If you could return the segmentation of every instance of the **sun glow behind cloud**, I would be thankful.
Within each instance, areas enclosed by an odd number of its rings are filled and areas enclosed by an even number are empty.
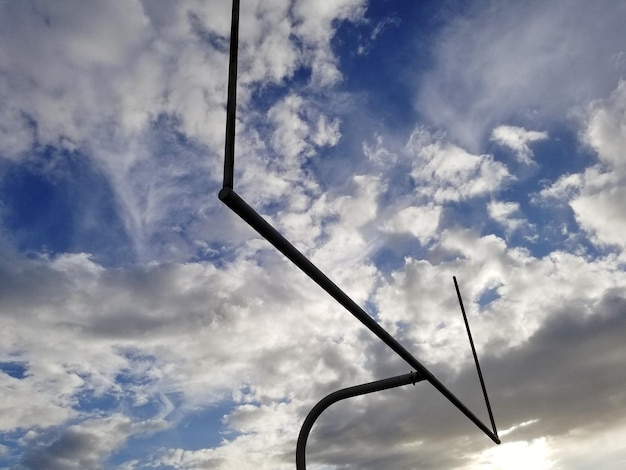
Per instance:
[[[527,468],[534,468],[542,470],[548,470],[554,468],[555,463],[550,457],[550,448],[548,443],[545,438],[540,438],[529,442],[527,441],[522,441],[506,443],[497,448],[488,450],[479,458],[477,463],[472,467],[481,470],[486,469],[519,470]]]
[[[242,0],[236,183],[237,190],[478,413],[484,408],[450,277],[459,277],[504,445],[496,447],[426,385],[420,384],[339,405],[321,418],[310,437],[309,460],[322,468],[619,468],[624,459],[626,288],[623,199],[626,185],[626,96],[622,9],[613,2],[486,3],[408,2]],[[216,200],[222,172],[230,4],[222,1],[126,2],[4,2],[0,7],[0,229],[0,391],[0,468],[34,468],[292,468],[298,428],[314,402],[338,388],[408,372],[404,364]]]

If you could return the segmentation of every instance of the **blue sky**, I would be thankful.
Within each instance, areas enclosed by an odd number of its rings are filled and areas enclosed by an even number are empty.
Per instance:
[[[336,405],[320,418],[308,442],[309,469],[618,469],[626,462],[626,241],[626,80],[626,4],[608,1],[495,2],[491,1],[242,0],[235,185],[239,193],[486,421],[487,417],[451,279],[459,279],[503,444],[497,447],[426,383]],[[0,3],[0,389],[0,469],[294,469],[296,435],[307,413],[324,395],[340,388],[410,372],[404,363],[216,199],[222,180],[230,3],[216,0],[175,2],[126,0],[122,2],[21,1]]]

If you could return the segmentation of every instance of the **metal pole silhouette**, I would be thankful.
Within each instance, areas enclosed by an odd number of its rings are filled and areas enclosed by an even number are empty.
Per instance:
[[[223,187],[219,193],[219,199],[232,210],[336,300],[415,370],[420,379],[428,381],[480,429],[496,443],[500,443],[492,416],[490,406],[488,406],[491,419],[492,429],[490,429],[451,392],[423,365],[394,338],[319,269],[237,194],[234,189],[234,163],[236,108],[236,92],[239,18],[240,0],[233,0],[231,24],[231,44],[230,48],[225,147],[224,178]]]
[[[219,198],[262,236],[288,258],[323,289],[334,298],[395,352],[420,374],[451,402],[467,417],[496,443],[500,443],[495,428],[490,429],[478,418],[424,366],[381,326],[334,283],[318,268],[301,253],[264,219],[230,188],[223,188],[219,194]]]
[[[492,428],[495,433],[496,426],[486,388],[476,351],[472,337],[466,313],[457,281],[456,276],[453,276],[453,279],[462,314],[466,328],[473,356],[475,363],[481,386]]]
[[[412,372],[411,373],[364,384],[346,388],[336,391],[328,395],[318,402],[312,410],[308,414],[302,426],[298,437],[296,451],[296,470],[306,470],[306,457],[305,452],[308,436],[312,427],[317,419],[328,407],[337,402],[345,399],[411,384],[424,380],[425,378],[416,373]]]
[[[235,140],[236,110],[237,65],[238,47],[239,17],[240,0],[233,0],[231,19],[231,30],[229,60],[228,85],[227,92],[226,127],[224,171],[223,187],[232,189],[234,184],[234,162]]]

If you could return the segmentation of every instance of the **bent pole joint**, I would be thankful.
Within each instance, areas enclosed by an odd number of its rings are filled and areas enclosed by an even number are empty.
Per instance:
[[[471,344],[488,410],[492,428],[488,427],[479,419],[423,365],[379,324],[344,292],[245,201],[234,191],[235,134],[236,112],[237,66],[240,0],[233,0],[232,11],[227,100],[224,171],[223,187],[219,193],[219,199],[232,210],[323,289],[399,356],[414,370],[420,381],[426,381],[430,383],[480,429],[496,443],[500,443],[478,362],[455,277],[455,283]]]

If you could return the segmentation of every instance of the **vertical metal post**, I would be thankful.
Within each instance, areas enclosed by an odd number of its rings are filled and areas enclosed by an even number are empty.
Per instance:
[[[225,150],[224,172],[223,187],[233,189],[234,181],[234,163],[235,141],[236,107],[237,70],[238,60],[238,41],[240,0],[233,0],[232,8],[230,45],[228,83],[226,117]]]

